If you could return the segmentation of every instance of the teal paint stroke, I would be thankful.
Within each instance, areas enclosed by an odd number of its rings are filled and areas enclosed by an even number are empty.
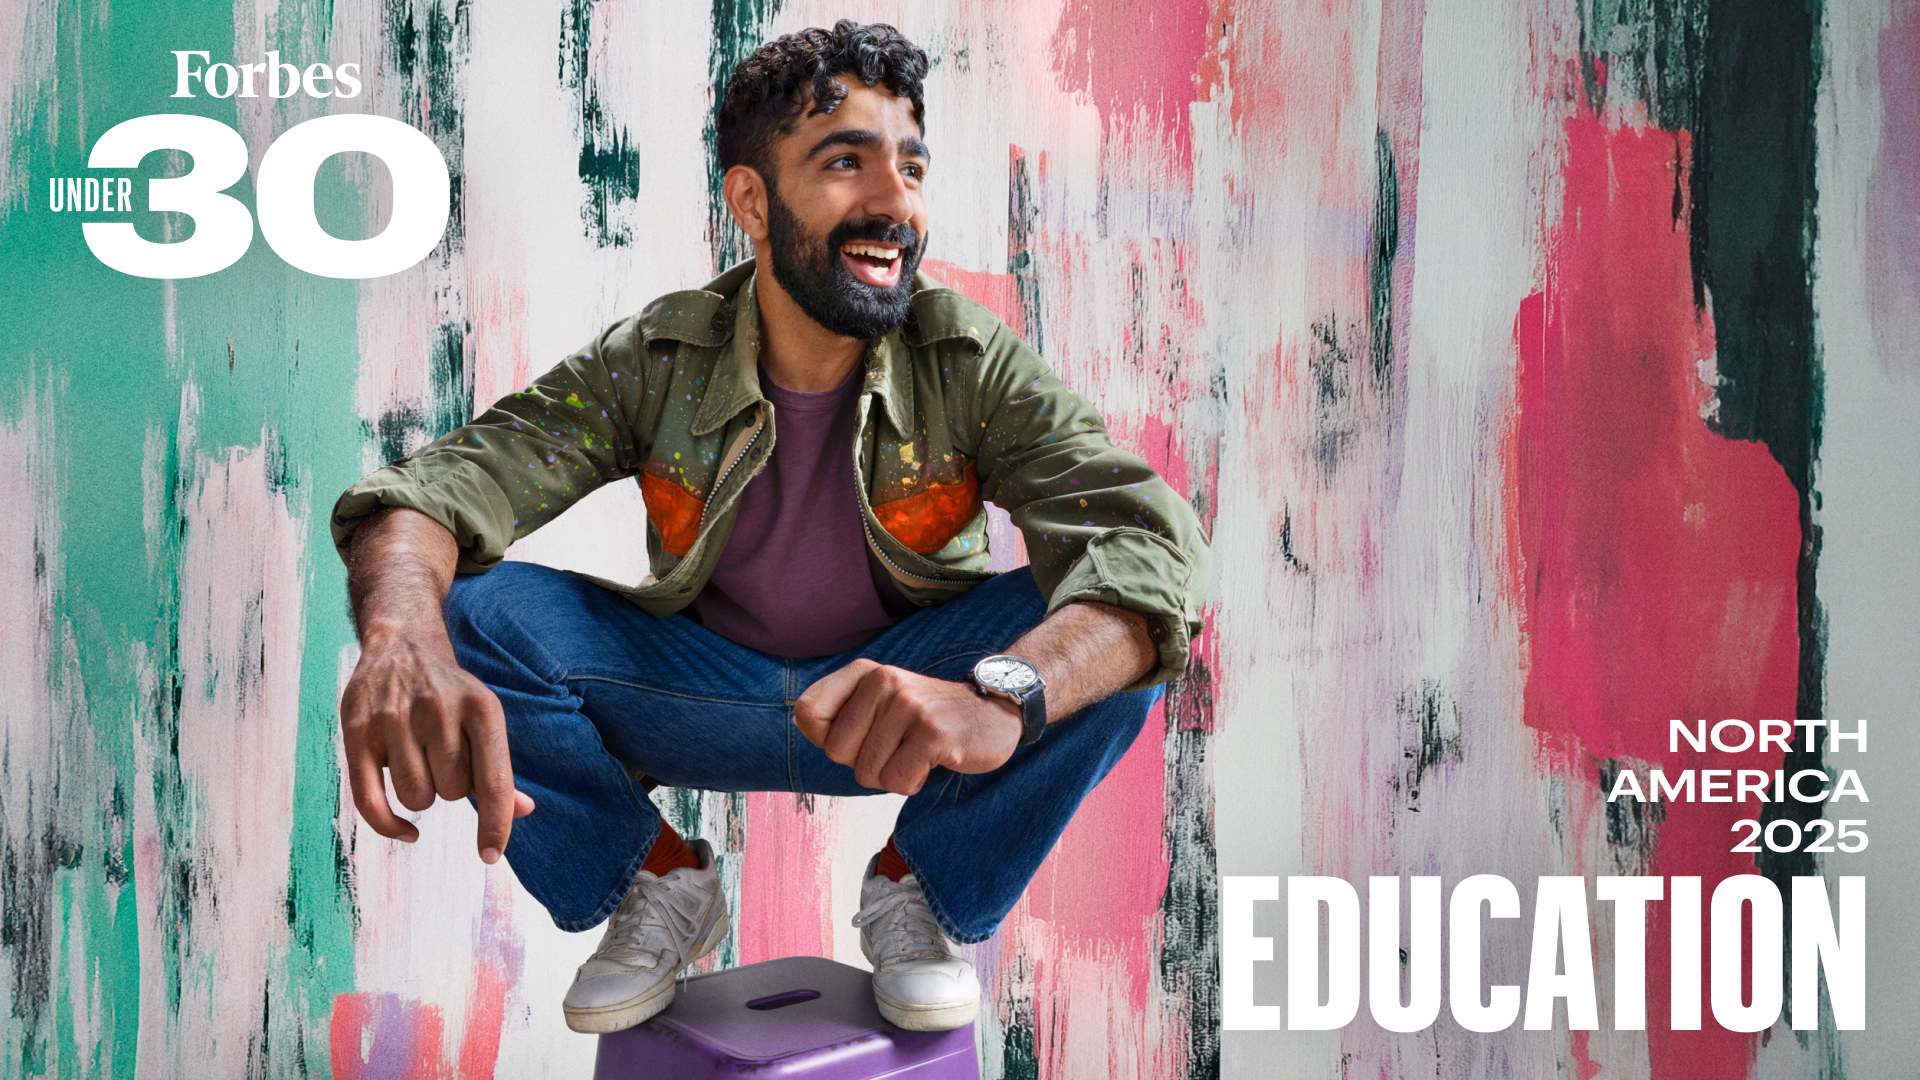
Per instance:
[[[214,276],[171,283],[123,276],[100,265],[83,243],[79,214],[53,214],[32,194],[52,175],[82,175],[90,141],[119,121],[156,112],[194,112],[240,127],[233,101],[171,99],[172,59],[158,43],[205,42],[216,60],[234,60],[232,5],[188,1],[169,5],[46,3],[31,24],[52,29],[51,68],[33,85],[12,88],[15,123],[7,150],[17,189],[0,240],[9,298],[0,308],[0,426],[30,432],[47,498],[44,573],[48,751],[30,775],[8,775],[8,793],[21,807],[0,836],[0,875],[7,912],[0,961],[8,1008],[0,1018],[0,1075],[128,1075],[140,1059],[172,1072],[168,1047],[241,1044],[249,1072],[265,1076],[330,1075],[326,1030],[333,995],[354,988],[354,907],[335,762],[335,696],[339,656],[351,637],[324,517],[333,495],[360,474],[364,429],[354,415],[358,286],[292,270],[258,237],[240,263]],[[245,1016],[192,1016],[174,1012],[183,987],[218,974],[204,931],[217,930],[220,904],[198,859],[206,792],[181,773],[172,741],[183,701],[208,688],[182,684],[180,551],[194,525],[184,510],[195,477],[238,453],[266,456],[268,483],[302,531],[303,614],[290,855],[281,878],[245,884],[280,897],[287,934]],[[326,5],[281,5],[267,41],[294,56],[325,48],[332,24]],[[361,215],[372,193],[335,163],[323,171],[316,198],[327,222]],[[153,807],[159,857],[144,865],[135,853],[135,817],[141,803]],[[445,363],[452,389],[434,411],[465,412],[463,364]],[[177,155],[151,154],[137,176],[175,175],[188,164]],[[458,62],[427,57],[420,83],[423,95]],[[159,898],[159,919],[143,925],[137,898],[143,888]],[[163,1021],[148,1033],[165,1045],[140,1045],[142,1008]],[[142,235],[160,238],[156,215],[134,214]],[[251,207],[249,179],[228,192]],[[457,145],[458,127],[432,133]],[[300,117],[279,115],[276,132]]]

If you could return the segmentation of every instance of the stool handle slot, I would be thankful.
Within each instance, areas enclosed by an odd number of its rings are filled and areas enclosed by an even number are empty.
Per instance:
[[[754,999],[745,1003],[747,1008],[762,1011],[783,1008],[806,1001],[817,999],[822,996],[819,991],[810,989],[796,989]]]

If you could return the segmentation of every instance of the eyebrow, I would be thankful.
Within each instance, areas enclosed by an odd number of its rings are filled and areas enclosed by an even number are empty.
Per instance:
[[[868,129],[844,129],[827,134],[809,150],[804,160],[811,160],[834,147],[868,148],[880,145],[883,141],[877,133]],[[912,136],[901,139],[898,150],[905,156],[917,157],[930,163],[931,153],[921,139]]]

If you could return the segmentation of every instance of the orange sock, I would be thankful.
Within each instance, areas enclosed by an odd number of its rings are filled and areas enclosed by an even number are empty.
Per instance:
[[[876,869],[876,873],[896,882],[911,873],[911,869],[902,856],[895,845],[892,835],[880,853]]]
[[[672,870],[680,868],[696,868],[699,862],[687,842],[663,819],[660,824],[660,830],[653,845],[643,863],[641,870],[652,873],[657,877],[662,877]]]

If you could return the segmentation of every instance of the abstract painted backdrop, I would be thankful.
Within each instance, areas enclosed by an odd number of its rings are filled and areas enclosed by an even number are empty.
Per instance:
[[[658,293],[699,283],[745,250],[718,202],[711,107],[732,65],[767,36],[845,16],[895,23],[929,51],[931,273],[989,305],[1108,415],[1114,434],[1188,495],[1215,538],[1218,568],[1196,661],[992,941],[971,951],[989,987],[980,1038],[988,1077],[1888,1077],[1918,1057],[1920,930],[1899,901],[1920,886],[1920,796],[1899,767],[1920,745],[1904,725],[1920,665],[1913,541],[1920,515],[1920,6],[1901,0],[712,0],[710,5],[602,0],[3,0],[0,13],[0,961],[0,1076],[586,1076],[594,1044],[563,1029],[556,1003],[592,939],[559,933],[505,869],[476,862],[465,805],[436,807],[413,847],[372,835],[344,798],[334,701],[355,654],[326,512],[348,482],[455,425]],[[1385,1032],[1366,1019],[1326,1033],[1220,1032],[1218,875],[1506,874],[1524,893],[1540,874],[1726,875],[1867,874],[1871,949],[1867,1031],[1673,1032]],[[426,131],[453,172],[454,213],[442,247],[408,272],[358,283],[306,275],[257,240],[241,263],[208,278],[154,282],[108,271],[44,199],[48,177],[80,175],[98,134],[134,115],[195,111],[237,128],[258,159],[279,132],[326,111],[378,112]],[[1663,761],[1669,717],[1870,718],[1871,850],[1851,857],[1726,854],[1735,805],[1632,812],[1604,797],[1618,771]],[[715,841],[739,923],[711,966],[806,952],[857,962],[857,876],[898,802],[672,792],[659,796],[681,831]],[[171,99],[175,49],[361,65],[359,99]],[[641,499],[619,484],[510,554],[633,581],[645,571]],[[383,167],[349,154],[323,168],[316,200],[330,230],[363,237],[382,227]],[[1489,939],[1489,981],[1526,971],[1522,935]],[[1665,1017],[1664,950],[1652,949],[1650,1016]],[[1280,963],[1256,976],[1259,1001],[1281,1002]],[[1002,516],[995,565],[1022,558]],[[148,175],[178,175],[177,154],[149,158]],[[1283,939],[1278,904],[1255,927]]]

